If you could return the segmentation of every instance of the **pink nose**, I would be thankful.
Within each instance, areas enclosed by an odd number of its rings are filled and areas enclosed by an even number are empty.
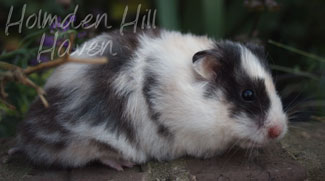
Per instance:
[[[281,133],[282,132],[282,128],[281,127],[276,125],[277,126],[274,126],[270,128],[269,128],[268,132],[268,136],[272,139],[274,139],[278,137]]]

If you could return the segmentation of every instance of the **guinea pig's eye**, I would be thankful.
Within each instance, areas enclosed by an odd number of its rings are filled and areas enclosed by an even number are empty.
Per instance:
[[[242,94],[242,98],[246,101],[251,101],[255,100],[255,95],[254,91],[250,89],[247,89],[243,91]]]

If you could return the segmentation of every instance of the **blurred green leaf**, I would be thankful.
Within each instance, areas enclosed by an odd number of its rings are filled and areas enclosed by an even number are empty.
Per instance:
[[[273,70],[281,71],[284,72],[293,74],[305,77],[316,80],[318,80],[321,78],[311,73],[302,71],[296,68],[290,68],[282,66],[276,65],[270,65]]]
[[[268,44],[269,43],[273,45],[287,50],[294,53],[307,57],[311,59],[313,59],[324,63],[325,62],[325,58],[319,56],[314,54],[309,53],[299,49],[283,44],[272,40],[268,40]]]
[[[179,30],[180,28],[179,24],[180,25],[178,17],[179,17],[178,12],[178,7],[179,1],[177,0],[156,0],[157,10],[157,17],[161,26],[167,29],[174,30]]]
[[[202,0],[203,8],[202,6],[203,9],[201,10],[203,14],[203,20],[205,24],[205,29],[206,29],[205,33],[217,39],[219,39],[223,37],[224,33],[224,7],[223,0]]]

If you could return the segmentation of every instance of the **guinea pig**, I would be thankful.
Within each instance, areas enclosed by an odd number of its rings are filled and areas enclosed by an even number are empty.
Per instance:
[[[234,144],[244,148],[260,147],[283,137],[287,131],[287,117],[275,88],[270,69],[267,63],[263,48],[252,44],[243,44],[230,41],[215,41],[205,36],[199,36],[172,31],[158,29],[138,32],[125,32],[121,34],[115,31],[97,36],[84,44],[92,43],[92,52],[76,50],[73,56],[82,58],[104,56],[110,61],[106,64],[88,64],[68,63],[57,67],[44,86],[50,107],[45,108],[39,98],[33,102],[19,129],[17,148],[24,153],[35,163],[45,165],[59,165],[65,167],[80,167],[92,161],[98,161],[117,170],[152,160],[170,160],[187,155],[202,158],[208,158],[222,153]],[[103,46],[101,42],[110,42],[109,46]]]

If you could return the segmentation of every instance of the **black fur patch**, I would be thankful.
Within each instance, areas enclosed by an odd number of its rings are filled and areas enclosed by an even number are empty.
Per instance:
[[[154,107],[153,102],[155,98],[151,91],[158,88],[159,84],[158,79],[157,81],[157,76],[149,70],[148,69],[145,73],[144,80],[143,89],[142,89],[144,97],[148,106],[149,117],[150,117],[153,122],[157,125],[157,130],[158,134],[164,137],[170,137],[173,135],[172,134],[168,128],[166,126],[159,122],[159,120],[161,115],[162,114],[158,112],[152,107]]]
[[[124,134],[131,144],[136,144],[136,133],[135,129],[132,125],[131,121],[124,113],[128,99],[128,98],[133,92],[131,91],[124,95],[117,95],[113,87],[112,82],[114,81],[114,77],[122,70],[126,70],[132,65],[132,57],[138,45],[137,33],[136,35],[131,32],[127,32],[122,36],[116,32],[111,33],[113,45],[113,52],[118,54],[114,55],[108,53],[107,55],[109,63],[102,65],[93,65],[88,71],[89,80],[91,81],[93,85],[90,91],[88,99],[83,102],[81,107],[76,111],[75,116],[77,118],[83,117],[88,118],[93,125],[101,124],[107,122],[107,128],[111,131],[117,131],[117,135]],[[133,77],[129,76],[129,81],[133,81]]]
[[[78,95],[78,88],[68,92],[54,88],[46,89],[47,97],[50,107],[46,109],[38,99],[32,104],[25,120],[21,123],[20,130],[21,143],[26,146],[35,147],[41,147],[48,148],[49,151],[59,151],[66,147],[70,142],[68,139],[71,133],[60,124],[62,122],[69,122],[73,124],[77,124],[82,120],[93,125],[106,124],[109,132],[117,131],[117,136],[124,134],[131,144],[137,146],[137,137],[135,129],[132,124],[131,120],[124,114],[126,104],[129,96],[133,93],[132,91],[122,96],[119,95],[113,90],[112,83],[116,74],[123,70],[127,70],[132,64],[132,57],[138,46],[138,34],[128,31],[122,37],[117,31],[109,33],[107,41],[112,41],[112,50],[105,50],[105,55],[109,58],[109,63],[102,65],[90,65],[87,74],[87,78],[92,84],[86,99],[76,109],[69,111],[63,110],[63,107],[70,103],[68,101],[73,96]],[[38,135],[40,131],[51,134],[59,134],[60,138],[54,141],[43,138]],[[149,36],[159,36],[159,31],[149,32]],[[130,76],[130,81],[133,81],[133,77]],[[106,147],[102,145],[101,148],[105,149]]]
[[[102,65],[90,65],[87,74],[87,79],[93,84],[89,90],[88,98],[84,101],[74,110],[68,112],[61,109],[68,103],[67,100],[80,91],[76,89],[69,92],[61,92],[57,89],[53,88],[46,90],[50,107],[46,109],[44,107],[39,99],[32,105],[26,119],[22,124],[22,136],[25,137],[27,142],[43,142],[39,144],[46,144],[46,140],[37,140],[38,138],[35,133],[42,130],[48,133],[53,133],[58,132],[63,135],[58,147],[62,145],[62,140],[64,141],[64,135],[69,133],[59,124],[59,121],[69,122],[77,125],[79,120],[90,122],[93,126],[106,123],[108,131],[117,131],[117,136],[123,133],[131,143],[136,143],[136,132],[129,119],[124,113],[125,109],[125,106],[132,91],[122,96],[117,95],[111,84],[118,73],[123,70],[127,70],[132,64],[132,57],[138,46],[138,35],[146,32],[133,33],[132,31],[125,31],[124,36],[120,35],[118,31],[114,31],[109,33],[106,41],[112,41],[112,50],[105,50],[106,56],[108,57],[109,63]],[[153,33],[149,31],[149,36],[159,36],[159,30]],[[129,76],[131,82],[134,78]],[[57,119],[58,114],[60,116],[58,120]]]
[[[57,151],[63,149],[66,145],[66,137],[70,132],[57,122],[57,115],[59,114],[60,106],[65,98],[60,95],[58,89],[51,88],[51,89],[46,90],[48,96],[46,96],[48,102],[50,106],[46,109],[39,98],[35,101],[33,103],[30,107],[30,109],[24,121],[20,124],[19,131],[24,145],[25,144],[31,144],[37,146],[44,146],[52,149]],[[41,130],[43,134],[56,134],[60,135],[57,141],[52,140],[50,141],[38,135]]]
[[[263,79],[257,78],[259,79],[250,78],[241,65],[241,50],[238,44],[226,41],[217,44],[215,49],[210,51],[211,55],[215,51],[216,61],[220,61],[221,65],[215,72],[217,73],[216,79],[210,82],[207,88],[206,94],[211,98],[214,93],[217,89],[222,91],[225,96],[225,100],[232,105],[230,113],[230,117],[234,117],[244,113],[253,120],[256,120],[258,125],[262,125],[266,117],[266,113],[270,107],[270,100],[266,90],[265,84]],[[246,89],[250,89],[254,91],[256,96],[256,100],[250,102],[242,99],[241,94]]]
[[[82,103],[80,108],[74,112],[75,121],[76,120],[81,117],[87,118],[94,125],[105,123],[107,123],[107,128],[111,131],[117,131],[117,135],[124,134],[131,144],[137,146],[137,140],[136,129],[132,124],[132,120],[125,115],[126,106],[129,96],[134,93],[131,91],[121,96],[117,94],[114,89],[112,83],[115,77],[119,72],[128,70],[133,64],[132,60],[139,43],[138,36],[145,33],[152,37],[161,35],[158,30],[154,32],[150,31],[143,31],[135,33],[131,31],[125,31],[123,36],[117,31],[111,32],[108,40],[111,40],[113,45],[112,52],[106,51],[109,62],[103,65],[93,65],[88,71],[89,80],[93,83],[92,89],[90,91],[88,99]],[[129,76],[129,80],[131,83],[135,77]]]

